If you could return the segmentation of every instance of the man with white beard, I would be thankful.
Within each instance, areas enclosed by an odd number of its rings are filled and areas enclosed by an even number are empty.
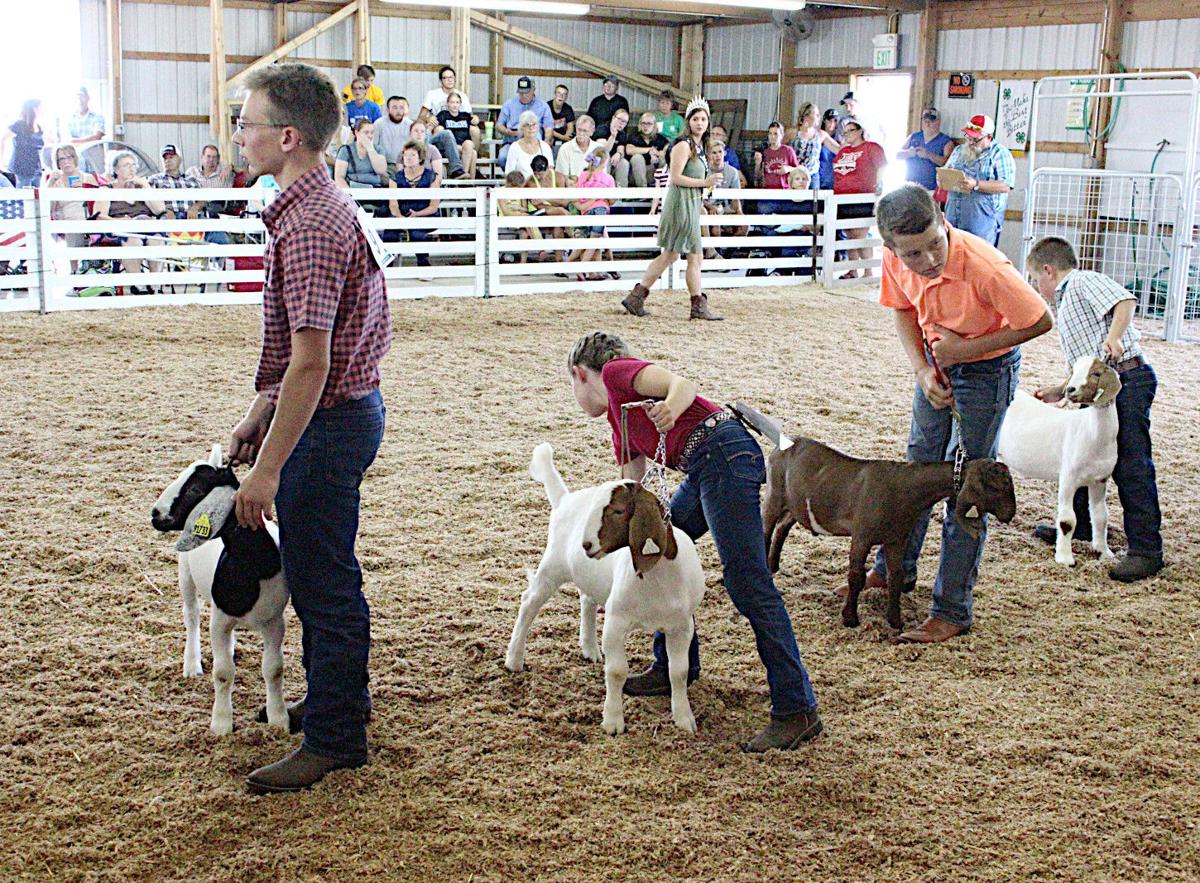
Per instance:
[[[994,246],[998,245],[1009,193],[1015,185],[1015,163],[1009,150],[993,141],[995,128],[994,121],[986,115],[979,114],[972,117],[962,131],[967,140],[955,149],[944,167],[962,171],[966,177],[961,188],[950,192],[945,209],[945,217],[953,227],[971,232]]]

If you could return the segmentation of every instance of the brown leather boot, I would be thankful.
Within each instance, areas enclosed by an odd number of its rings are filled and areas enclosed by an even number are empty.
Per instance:
[[[645,310],[645,302],[651,292],[640,282],[636,283],[632,291],[621,303],[625,310],[634,316],[643,317],[650,315],[649,311]]]
[[[709,308],[706,296],[703,294],[691,297],[691,305],[689,319],[698,319],[710,321],[720,321],[724,318],[713,313]]]

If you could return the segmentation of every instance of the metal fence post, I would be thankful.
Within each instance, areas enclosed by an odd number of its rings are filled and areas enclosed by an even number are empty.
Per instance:
[[[821,259],[822,271],[822,286],[832,288],[833,280],[836,241],[837,197],[831,190],[824,202],[824,209],[821,227],[822,251]]]

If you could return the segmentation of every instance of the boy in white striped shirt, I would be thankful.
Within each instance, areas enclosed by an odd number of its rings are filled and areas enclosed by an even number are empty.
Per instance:
[[[1082,355],[1098,356],[1116,367],[1123,386],[1116,400],[1118,419],[1118,458],[1112,475],[1122,505],[1129,552],[1110,570],[1111,578],[1129,583],[1158,573],[1163,565],[1160,511],[1150,437],[1150,411],[1158,381],[1140,346],[1140,334],[1131,323],[1136,300],[1133,294],[1105,274],[1077,269],[1077,259],[1071,244],[1058,237],[1045,237],[1035,244],[1027,257],[1027,269],[1041,295],[1054,310],[1068,369]],[[1074,540],[1091,541],[1087,487],[1078,489],[1073,500],[1077,523]],[[1054,525],[1038,525],[1033,535],[1053,545],[1057,539]],[[1052,402],[1049,386],[1036,391],[1037,397]]]

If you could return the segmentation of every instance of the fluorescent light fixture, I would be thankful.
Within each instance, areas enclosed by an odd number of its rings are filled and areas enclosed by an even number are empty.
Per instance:
[[[728,8],[791,11],[797,11],[805,8],[807,0],[687,0],[687,2],[708,5],[722,6]]]
[[[473,9],[509,12],[520,12],[563,15],[583,15],[589,12],[590,6],[580,3],[554,2],[554,0],[385,0],[389,2],[410,6],[446,7],[467,7]]]

